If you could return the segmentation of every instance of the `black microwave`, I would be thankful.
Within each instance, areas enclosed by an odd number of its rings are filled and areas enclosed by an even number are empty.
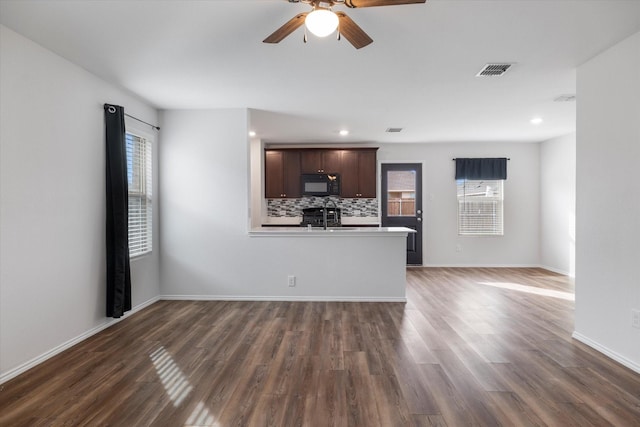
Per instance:
[[[330,173],[331,174],[323,173],[321,174],[301,174],[301,188],[303,196],[340,196],[340,174]]]

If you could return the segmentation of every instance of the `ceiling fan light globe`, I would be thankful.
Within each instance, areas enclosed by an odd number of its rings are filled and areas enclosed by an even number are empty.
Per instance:
[[[308,30],[317,37],[326,37],[335,31],[338,27],[339,19],[335,13],[326,9],[316,9],[307,15],[305,19],[305,24]]]

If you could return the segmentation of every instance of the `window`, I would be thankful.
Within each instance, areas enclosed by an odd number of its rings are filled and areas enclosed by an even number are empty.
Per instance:
[[[405,216],[416,217],[416,205],[415,201],[416,197],[416,170],[404,171],[399,171],[391,170],[387,172],[387,217],[401,217]]]
[[[128,180],[128,235],[130,256],[132,257],[151,252],[152,246],[152,147],[149,139],[127,132],[126,137],[127,170]]]
[[[458,235],[503,235],[503,180],[474,180],[460,179],[456,181],[457,185],[458,213]]]

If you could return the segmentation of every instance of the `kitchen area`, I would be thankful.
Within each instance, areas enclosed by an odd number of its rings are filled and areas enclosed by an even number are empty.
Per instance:
[[[259,205],[254,191],[252,196],[253,208],[259,207],[260,215],[252,215],[252,226],[249,232],[249,237],[281,242],[283,261],[292,270],[311,271],[325,277],[324,295],[314,295],[312,299],[330,299],[368,301],[405,301],[407,235],[415,231],[404,227],[382,227],[379,214],[378,185],[379,168],[376,147],[356,148],[270,148],[257,144],[252,146],[253,171],[260,173],[260,182],[252,176],[253,190],[260,189]],[[288,279],[289,287],[305,286],[302,279],[290,273]],[[259,157],[255,152],[260,147]],[[261,223],[254,221],[259,217]]]
[[[377,194],[376,156],[377,148],[334,148],[272,149],[266,148],[264,152],[264,194],[266,213],[262,222],[262,226],[306,226],[323,227],[322,218],[326,205],[330,205],[328,216],[331,227],[350,226],[358,226],[363,227],[380,225]]]

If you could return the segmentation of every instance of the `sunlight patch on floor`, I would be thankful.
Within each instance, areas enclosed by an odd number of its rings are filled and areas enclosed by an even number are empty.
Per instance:
[[[185,376],[164,347],[160,347],[149,355],[152,361],[159,377],[170,399],[175,407],[179,406],[193,388]]]
[[[158,375],[174,407],[178,407],[193,389],[187,378],[172,358],[165,348],[161,346],[149,355],[151,359]],[[184,425],[185,426],[203,426],[220,427],[214,417],[201,400],[194,409]]]
[[[476,282],[479,284],[504,289],[513,290],[526,293],[562,299],[570,301],[575,301],[575,294],[573,293],[548,289],[541,288],[530,286],[513,283],[503,282]]]
[[[203,402],[199,402],[197,406],[196,406],[184,426],[209,426],[218,427],[219,425],[215,420],[214,416],[210,413],[208,409]]]

